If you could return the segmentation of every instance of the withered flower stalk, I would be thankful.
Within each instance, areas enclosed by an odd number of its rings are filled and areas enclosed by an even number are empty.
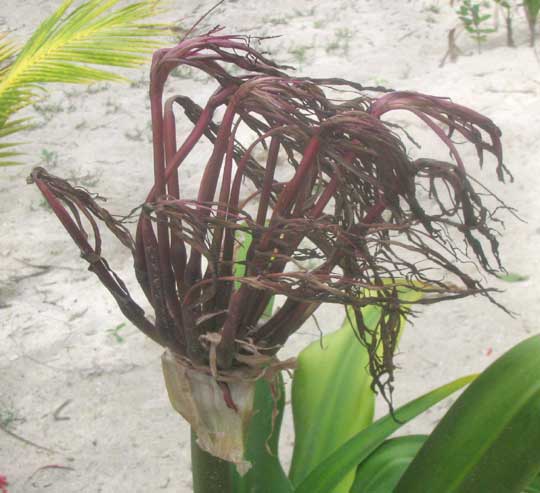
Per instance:
[[[391,388],[394,353],[401,316],[408,313],[397,295],[404,278],[410,286],[425,293],[419,304],[479,294],[490,296],[479,280],[467,273],[463,265],[469,253],[487,273],[500,268],[495,216],[482,202],[492,196],[469,176],[455,140],[466,141],[475,146],[481,163],[484,153],[493,155],[498,177],[502,182],[507,172],[503,162],[499,130],[490,119],[445,98],[365,86],[339,78],[319,79],[292,76],[252,47],[250,38],[213,31],[205,35],[182,40],[176,47],[157,51],[153,57],[150,85],[155,179],[140,213],[134,239],[126,226],[106,211],[90,193],[36,167],[31,176],[97,276],[114,297],[126,318],[190,367],[215,376],[229,408],[237,408],[229,386],[231,381],[258,377],[274,363],[274,355],[323,302],[353,306],[360,341],[368,347],[375,386],[384,393]],[[102,255],[98,222],[103,222],[133,255],[136,277],[155,313],[154,320],[149,320]],[[397,110],[407,111],[422,122],[448,150],[450,161],[410,157],[399,135],[402,129],[386,120]],[[198,69],[217,81],[217,88],[203,108],[186,96],[174,96],[163,101],[164,86],[172,70],[182,65]],[[193,154],[204,169],[196,197],[186,197],[178,168]],[[373,303],[381,307],[380,319],[375,331],[364,325],[360,308]],[[193,124],[191,132],[177,144],[176,110],[180,109]],[[262,316],[272,296],[285,295],[286,301],[268,318]],[[205,163],[195,146],[206,138],[213,148]],[[244,258],[238,246],[240,236],[252,238]],[[82,224],[85,220],[91,225],[93,243]]]

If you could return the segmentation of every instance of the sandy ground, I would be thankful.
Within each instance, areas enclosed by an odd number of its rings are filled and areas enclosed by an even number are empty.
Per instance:
[[[108,197],[111,210],[124,213],[142,201],[152,175],[146,68],[130,73],[134,82],[128,86],[101,84],[89,87],[55,86],[49,99],[32,110],[40,126],[22,137],[27,142],[24,166],[1,170],[0,185],[0,323],[0,420],[11,431],[55,452],[49,452],[24,444],[0,431],[0,473],[8,476],[11,492],[191,492],[188,426],[169,408],[159,365],[160,349],[126,322],[106,292],[91,275],[54,216],[47,209],[37,190],[24,182],[33,165],[42,165]],[[396,405],[452,378],[482,369],[518,341],[539,330],[540,294],[537,285],[540,269],[537,245],[540,235],[540,174],[535,167],[540,150],[540,66],[534,51],[526,46],[527,30],[521,13],[516,20],[517,49],[506,48],[503,31],[492,35],[480,55],[465,34],[458,41],[463,53],[456,63],[438,67],[447,47],[447,31],[457,23],[456,16],[444,0],[361,0],[284,2],[229,0],[211,19],[234,32],[262,35],[282,35],[267,44],[280,61],[297,65],[303,74],[337,77],[448,96],[492,117],[503,130],[506,162],[515,176],[515,183],[504,187],[496,182],[493,163],[488,161],[482,173],[473,172],[515,208],[526,222],[518,222],[508,215],[501,253],[508,270],[529,276],[529,280],[511,285],[492,278],[490,284],[505,291],[498,298],[516,314],[513,319],[481,298],[442,304],[423,310],[413,326],[406,331],[401,346],[395,396]],[[15,38],[23,39],[60,1],[3,0],[0,7],[0,30],[11,29]],[[183,71],[173,82],[174,90],[203,99],[211,89],[199,75]],[[176,0],[171,16],[188,24],[210,5]],[[124,278],[131,278],[131,262],[113,242],[108,246],[108,258]],[[424,432],[431,429],[449,403],[445,403],[405,428],[409,431]],[[309,323],[284,351],[284,356],[295,353],[317,334]],[[334,329],[342,315],[332,310],[320,310],[319,321],[325,329]],[[283,457],[287,460],[293,442],[289,417],[283,435]],[[194,164],[182,168],[184,183],[196,184],[199,170]],[[377,412],[387,411],[382,403]]]

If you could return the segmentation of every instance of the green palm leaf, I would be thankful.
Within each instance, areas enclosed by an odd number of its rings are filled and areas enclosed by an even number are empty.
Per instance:
[[[28,122],[12,121],[13,114],[43,96],[39,92],[43,83],[89,83],[97,81],[121,81],[126,79],[119,74],[96,66],[133,68],[145,62],[148,54],[161,44],[156,37],[163,34],[164,25],[148,24],[148,19],[163,11],[158,1],[146,0],[120,8],[114,9],[119,0],[89,0],[70,11],[75,0],[65,0],[57,10],[42,23],[18,53],[14,44],[6,39],[6,34],[0,34],[0,139],[28,127]],[[4,160],[10,157],[16,152],[4,150],[17,144],[0,142],[2,149],[0,153],[0,165],[12,164]],[[10,156],[2,156],[8,152]]]
[[[2,77],[9,68],[10,62],[17,50],[15,44],[7,39],[7,33],[0,33],[0,77]]]
[[[23,142],[7,142],[3,139],[8,136],[29,128],[31,128],[28,117],[23,119],[12,119],[6,122],[3,126],[0,124],[0,166],[7,166],[19,164],[21,163],[10,158],[23,154],[20,152],[13,149]]]

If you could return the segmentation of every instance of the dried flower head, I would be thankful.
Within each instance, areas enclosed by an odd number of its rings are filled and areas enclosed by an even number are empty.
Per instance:
[[[463,269],[469,251],[483,269],[490,272],[500,267],[493,213],[482,203],[487,192],[469,176],[453,138],[454,134],[476,146],[481,163],[484,152],[494,155],[499,180],[508,174],[503,164],[499,129],[487,118],[445,98],[367,87],[342,79],[296,78],[252,48],[250,38],[222,34],[216,29],[207,35],[185,39],[174,47],[154,53],[150,83],[155,181],[140,212],[135,239],[123,224],[98,205],[93,195],[37,168],[31,176],[103,284],[110,290],[125,316],[148,336],[196,365],[209,368],[219,376],[259,361],[261,368],[323,302],[353,306],[360,338],[371,354],[370,370],[381,391],[392,382],[394,353],[401,317],[408,313],[398,295],[403,282],[424,293],[420,304],[490,292]],[[98,220],[104,223],[133,254],[136,276],[155,313],[155,322],[148,319],[101,254]],[[427,126],[448,150],[451,162],[426,158],[412,159],[399,135],[402,129],[386,120],[394,110],[407,110]],[[164,86],[171,71],[182,64],[203,71],[217,82],[217,88],[203,108],[184,95],[163,100]],[[185,197],[178,170],[200,140],[210,140],[213,150],[206,161],[196,197]],[[360,307],[371,304],[381,305],[381,317],[375,331],[363,324]],[[178,108],[194,124],[191,131],[178,146],[175,123]],[[263,316],[268,303],[278,293],[287,299],[268,319]],[[83,217],[92,225],[93,245],[83,226]],[[223,110],[220,123],[215,121],[217,110]]]

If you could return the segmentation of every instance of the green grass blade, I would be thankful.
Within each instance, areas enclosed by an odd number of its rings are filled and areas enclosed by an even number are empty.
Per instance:
[[[356,435],[316,467],[300,485],[295,489],[295,493],[329,493],[334,491],[335,486],[340,482],[344,475],[355,469],[359,463],[365,459],[392,434],[404,424],[466,385],[475,379],[477,375],[471,375],[456,380],[432,391],[412,401],[396,410],[394,414],[397,420],[390,415],[383,417]],[[423,489],[424,493],[428,491],[447,491],[445,490],[429,490]]]
[[[399,480],[406,469],[428,437],[427,435],[410,435],[387,440],[380,446],[364,461],[358,466],[354,483],[349,493],[392,493]]]
[[[396,493],[412,493],[430,491],[443,491],[447,493],[481,492],[500,493],[520,492],[531,482],[540,469],[540,336],[534,336],[517,345],[492,364],[460,397],[441,421],[409,467],[397,487]]]

